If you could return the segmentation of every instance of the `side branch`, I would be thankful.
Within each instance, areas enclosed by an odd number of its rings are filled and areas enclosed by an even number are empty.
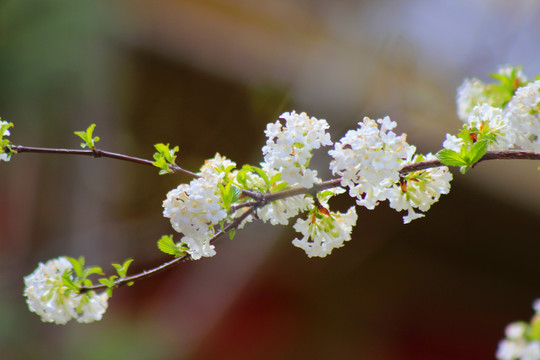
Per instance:
[[[540,154],[528,151],[516,150],[507,150],[503,151],[488,151],[477,163],[489,160],[540,160]],[[431,160],[404,165],[400,171],[400,174],[405,174],[414,171],[423,170],[436,167],[445,166],[438,160]]]
[[[115,159],[149,166],[153,166],[153,161],[126,155],[111,152],[98,149],[65,149],[49,148],[31,147],[19,145],[11,145],[10,148],[16,153],[31,153],[54,154],[80,155],[85,156],[90,156],[96,158],[102,157]],[[179,166],[176,165],[172,167],[173,172],[178,173],[183,173],[193,177],[198,177],[198,175]]]
[[[115,287],[123,286],[132,282],[144,279],[154,275],[172,267],[182,262],[190,260],[190,254],[186,254],[176,258],[150,270],[146,270],[141,273],[117,279],[114,283]],[[210,238],[210,243],[214,242],[225,235],[231,230],[239,227],[244,220],[252,214],[255,208],[256,207],[252,206],[232,222],[226,226],[211,239]],[[101,284],[93,286],[81,288],[80,292],[83,293],[90,291],[103,290],[107,288],[107,286]]]

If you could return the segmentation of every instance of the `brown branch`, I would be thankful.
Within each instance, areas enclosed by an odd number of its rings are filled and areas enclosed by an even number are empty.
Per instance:
[[[65,149],[49,148],[31,147],[19,145],[10,145],[10,148],[16,153],[31,153],[54,154],[80,155],[85,156],[90,156],[96,158],[104,157],[105,158],[110,158],[135,163],[149,166],[153,166],[154,161],[135,157],[111,152],[98,149]],[[183,173],[193,177],[199,177],[199,175],[175,165],[170,168],[175,173]]]
[[[185,255],[178,257],[155,268],[133,275],[118,279],[114,281],[114,288],[126,285],[132,282],[144,279],[150,277],[185,261],[191,260],[190,255],[186,254]],[[219,232],[210,239],[210,243],[213,243],[217,240],[225,235],[230,231],[237,228],[248,217],[254,212],[255,208],[253,205],[241,215],[229,224],[225,226],[223,230]],[[79,292],[84,293],[89,291],[104,290],[108,287],[107,286],[101,284],[82,288]]]

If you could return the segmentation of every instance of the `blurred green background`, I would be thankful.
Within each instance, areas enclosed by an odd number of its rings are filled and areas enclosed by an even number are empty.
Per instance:
[[[0,165],[0,359],[413,359],[492,359],[507,323],[532,316],[531,301],[540,296],[539,261],[540,184],[536,164],[529,162],[489,162],[462,176],[456,173],[451,194],[441,198],[424,218],[404,226],[400,216],[383,204],[372,212],[361,208],[352,241],[325,259],[309,259],[289,242],[295,235],[293,229],[253,223],[234,238],[217,244],[218,257],[184,264],[130,288],[117,289],[102,322],[61,326],[43,323],[25,307],[22,278],[34,270],[38,263],[62,255],[85,256],[88,262],[112,270],[108,264],[133,257],[132,272],[153,267],[168,259],[154,246],[160,235],[173,233],[167,220],[161,216],[161,203],[168,190],[189,179],[180,176],[157,176],[157,170],[105,159],[29,154],[22,154]],[[422,153],[438,151],[446,133],[461,127],[455,115],[455,90],[465,77],[476,76],[484,79],[501,64],[523,65],[529,77],[540,73],[540,5],[537,1],[467,0],[354,1],[290,0],[162,0],[156,1],[0,0],[0,117],[16,124],[10,140],[20,145],[74,148],[81,142],[72,133],[96,122],[103,149],[150,159],[156,142],[180,145],[179,165],[196,171],[204,160],[218,152],[240,163],[260,163],[266,123],[293,109],[328,120],[335,141],[364,117],[391,116]],[[352,202],[345,198],[334,206],[345,210]],[[319,172],[329,178],[321,155]]]

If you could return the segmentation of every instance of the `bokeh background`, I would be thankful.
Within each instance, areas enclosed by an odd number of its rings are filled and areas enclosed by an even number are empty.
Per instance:
[[[352,241],[325,259],[309,259],[291,244],[293,229],[253,223],[234,238],[217,244],[218,257],[184,264],[130,288],[117,289],[103,320],[95,324],[48,325],[26,309],[22,278],[34,270],[38,263],[62,255],[85,256],[88,263],[111,270],[110,263],[134,257],[133,272],[150,268],[168,260],[154,245],[161,235],[172,233],[168,220],[161,216],[161,203],[168,190],[189,179],[182,176],[158,176],[154,169],[105,159],[29,154],[22,154],[0,165],[0,359],[356,359],[399,360],[492,359],[507,323],[532,316],[531,302],[540,295],[540,180],[534,162],[485,162],[463,177],[456,172],[451,194],[443,197],[424,218],[403,226],[401,216],[383,204],[371,212],[361,208]],[[533,0],[407,0],[360,1],[346,0],[134,0],[130,1],[38,0],[0,0],[0,117],[16,124],[10,139],[17,145],[75,148],[81,143],[72,133],[96,122],[103,149],[151,159],[154,143],[163,142],[180,145],[179,165],[196,171],[204,160],[218,152],[240,163],[260,163],[266,123],[293,109],[328,120],[335,141],[365,116],[375,118],[390,115],[422,153],[438,151],[446,132],[454,132],[461,126],[455,115],[455,90],[465,77],[477,76],[484,80],[502,64],[522,65],[530,77],[540,73],[540,4]],[[344,210],[353,202],[345,198],[333,205]],[[320,173],[330,178],[321,155]]]

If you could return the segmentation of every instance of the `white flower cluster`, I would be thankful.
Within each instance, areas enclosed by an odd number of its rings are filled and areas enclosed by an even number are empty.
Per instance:
[[[82,323],[86,323],[101,320],[104,313],[107,308],[108,294],[104,292],[98,295],[94,291],[82,294],[79,294],[65,285],[61,276],[67,271],[73,271],[73,266],[64,256],[59,258],[51,260],[44,264],[40,263],[37,269],[31,274],[24,278],[25,286],[24,294],[27,298],[27,302],[30,310],[38,314],[44,322],[53,322],[57,324],[66,324],[69,320],[74,319]]]
[[[512,99],[508,104],[506,108],[506,115],[511,126],[514,130],[516,134],[516,145],[524,150],[529,150],[540,154],[540,79],[517,89]]]
[[[322,212],[318,207],[312,215],[305,219],[299,218],[293,227],[295,230],[303,235],[302,239],[295,238],[292,242],[293,245],[304,250],[308,257],[324,257],[330,254],[334,248],[342,247],[345,241],[349,241],[351,238],[352,229],[358,219],[354,205],[346,213],[334,212],[326,210],[328,206],[326,201],[321,201]],[[343,192],[340,188],[331,191],[335,194]]]
[[[457,114],[460,120],[466,121],[468,116],[472,110],[477,104],[482,103],[487,103],[489,100],[484,91],[486,85],[478,79],[473,78],[471,79],[465,79],[463,83],[458,87],[457,92],[457,96],[456,100],[457,106]]]
[[[341,184],[349,188],[349,194],[357,199],[357,204],[372,210],[380,201],[387,200],[387,188],[399,181],[399,171],[402,165],[402,160],[406,158],[412,147],[406,142],[406,134],[398,136],[390,130],[396,128],[396,123],[391,121],[389,117],[375,121],[366,117],[362,122],[358,123],[359,128],[355,130],[349,130],[341,140],[335,143],[335,149],[328,152],[333,158],[330,164],[330,168],[334,174],[342,177]],[[381,125],[379,130],[377,123]]]
[[[496,142],[493,142],[488,145],[488,150],[506,150],[512,148],[516,142],[516,133],[515,128],[511,126],[510,119],[502,109],[493,107],[486,103],[482,103],[473,107],[465,121],[470,127],[482,128],[488,125],[490,134],[496,137]],[[446,134],[446,139],[443,143],[443,148],[449,149],[459,153],[461,148],[464,143],[463,139],[450,134]]]
[[[441,195],[449,193],[452,176],[447,167],[437,167],[414,172],[407,174],[406,178],[401,184],[395,184],[391,187],[387,189],[387,197],[389,201],[389,206],[397,211],[407,210],[408,214],[402,218],[405,224],[406,224],[417,218],[424,217],[424,214],[415,212],[414,207],[424,212],[428,211],[432,204],[438,201]],[[436,155],[428,154],[420,158],[417,154],[407,161],[407,164],[416,162],[420,160],[424,161],[437,160]]]
[[[484,83],[477,79],[466,79],[458,89],[457,98],[457,107],[458,117],[470,127],[482,128],[489,125],[489,134],[495,137],[495,142],[489,143],[488,150],[497,150],[520,149],[536,152],[540,152],[540,80],[529,82],[520,70],[506,67],[499,70],[498,75],[509,76],[512,71],[516,72],[514,81],[517,88],[508,101],[503,101],[500,94],[496,94],[494,87]],[[444,148],[459,152],[464,141],[456,136],[448,134],[443,144]]]
[[[181,242],[186,244],[189,248],[188,252],[194,260],[215,255],[214,246],[210,244],[210,240],[215,233],[214,226],[227,217],[227,213],[220,203],[220,193],[218,185],[225,173],[223,169],[236,164],[231,161],[217,154],[214,158],[206,161],[199,173],[200,177],[194,179],[188,184],[181,184],[176,188],[170,191],[163,203],[164,210],[163,215],[170,219],[173,229],[183,235]]]
[[[540,339],[535,338],[531,332],[531,325],[524,322],[515,322],[507,326],[505,332],[506,338],[499,343],[496,355],[497,360],[536,360],[540,359]],[[536,300],[533,307],[535,308],[536,313],[531,322],[538,322],[540,319],[540,300]]]
[[[456,100],[457,108],[457,112],[459,119],[465,122],[475,106],[482,103],[486,103],[492,106],[500,107],[501,98],[491,96],[490,91],[490,85],[487,84],[476,78],[471,79],[465,79],[463,83],[458,87]],[[515,71],[515,80],[518,84],[523,84],[527,82],[527,78],[523,73],[521,69],[517,69],[509,66],[504,66],[499,68],[496,75],[501,76],[510,77],[511,73]]]
[[[325,132],[329,127],[328,123],[324,119],[319,120],[313,117],[309,117],[304,113],[298,114],[294,111],[290,113],[285,112],[279,117],[285,120],[285,126],[278,121],[268,124],[265,133],[268,138],[266,144],[262,149],[265,162],[269,168],[281,173],[281,179],[286,182],[291,186],[299,185],[309,188],[315,183],[320,181],[317,176],[317,171],[308,168],[312,155],[312,150],[325,146],[332,145],[329,134]]]
[[[11,124],[5,121],[0,121],[0,141],[2,140],[4,136],[8,136],[10,135],[10,131],[8,130]],[[7,153],[4,152],[1,143],[3,142],[0,142],[0,161],[10,161],[10,159],[11,155]]]

